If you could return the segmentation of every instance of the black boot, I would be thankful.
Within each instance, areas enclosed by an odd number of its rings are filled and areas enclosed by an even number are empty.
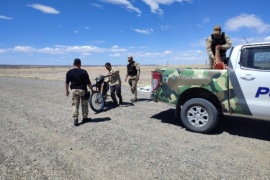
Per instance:
[[[122,105],[123,103],[122,98],[119,98],[119,104]]]
[[[74,123],[72,123],[76,126],[80,125],[78,123],[78,119],[74,119]]]
[[[114,107],[117,107],[118,105],[118,104],[115,94],[113,94],[112,92],[111,97],[113,101]]]

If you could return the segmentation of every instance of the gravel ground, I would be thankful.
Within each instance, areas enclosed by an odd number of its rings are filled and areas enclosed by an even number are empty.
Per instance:
[[[226,120],[221,121],[214,133],[206,135],[186,131],[174,116],[174,108],[166,104],[152,102],[149,98],[149,93],[138,92],[139,101],[133,104],[129,102],[131,94],[127,86],[122,86],[122,93],[125,104],[115,108],[111,108],[111,99],[108,100],[104,112],[97,114],[90,110],[91,121],[77,127],[73,126],[73,120],[71,116],[71,97],[65,97],[64,81],[8,77],[0,77],[0,106],[1,118],[0,131],[1,135],[0,140],[1,145],[0,154],[0,179],[92,179],[97,180],[104,179],[131,180],[167,179],[270,179],[270,122],[251,119],[226,117]]]

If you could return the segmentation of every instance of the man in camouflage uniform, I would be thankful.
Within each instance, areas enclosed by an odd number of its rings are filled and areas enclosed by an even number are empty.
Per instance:
[[[215,51],[216,45],[218,49],[219,49],[221,60],[225,65],[229,65],[228,64],[226,57],[226,52],[231,46],[231,41],[228,35],[223,32],[221,32],[221,27],[218,25],[216,25],[213,30],[213,34],[212,34],[207,38],[206,43],[206,47],[207,53],[209,57],[209,64],[212,69],[215,61]]]
[[[110,87],[111,97],[114,103],[115,108],[118,104],[115,94],[115,92],[119,100],[119,104],[121,104],[123,103],[122,99],[121,90],[121,80],[119,72],[119,70],[111,66],[111,65],[108,61],[105,65],[105,66],[108,71],[109,79],[109,83]]]
[[[78,59],[75,59],[73,64],[75,68],[70,69],[66,74],[66,82],[65,86],[66,92],[66,96],[69,96],[69,83],[72,83],[70,84],[70,88],[72,91],[72,107],[73,111],[72,116],[74,119],[74,125],[77,126],[79,125],[78,122],[79,108],[80,102],[81,100],[82,112],[83,119],[82,121],[83,123],[87,121],[88,119],[88,98],[90,97],[86,98],[85,96],[87,93],[87,85],[91,91],[92,92],[94,91],[90,81],[89,76],[86,70],[82,69],[81,68],[81,60],[77,58]]]
[[[129,86],[130,84],[132,94],[134,94],[134,98],[131,99],[131,102],[136,102],[137,100],[137,83],[139,79],[140,73],[140,66],[138,62],[134,61],[132,56],[128,56],[128,60],[129,64],[127,66],[127,72],[125,80],[126,82],[128,77],[129,78],[128,83],[129,81]]]

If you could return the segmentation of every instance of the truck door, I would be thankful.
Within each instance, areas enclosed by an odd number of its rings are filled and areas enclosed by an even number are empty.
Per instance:
[[[257,116],[270,117],[270,45],[250,46],[243,46],[241,52],[240,58],[240,62],[236,65],[235,74],[237,79],[234,83],[238,83],[240,88],[239,90],[242,91],[243,96],[239,98],[239,103],[246,103],[246,105],[242,104],[243,108],[245,105],[249,110],[252,115]],[[236,88],[235,91],[239,91]]]

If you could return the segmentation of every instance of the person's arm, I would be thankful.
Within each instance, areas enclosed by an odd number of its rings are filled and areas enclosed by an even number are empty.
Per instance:
[[[88,74],[86,70],[85,73],[86,71],[85,76],[85,82],[93,94],[94,90],[92,85]]]
[[[136,63],[136,67],[137,73],[136,79],[139,80],[140,74],[140,67],[139,63]]]
[[[206,50],[209,57],[209,58],[214,59],[214,53],[213,55],[211,44],[212,46],[212,42],[211,35],[206,41]]]
[[[128,75],[128,71],[125,78],[125,83],[127,81]]]
[[[221,46],[218,46],[218,44],[215,48],[215,61],[213,69],[214,68],[215,70],[217,65],[217,69],[228,69],[228,68],[221,60],[220,53],[219,49],[220,51]]]
[[[87,84],[89,88],[91,91],[92,94],[94,91],[92,84],[90,83],[91,84]]]
[[[230,48],[231,46],[231,41],[228,35],[226,33],[225,36],[226,44],[222,45],[221,44],[221,49],[226,50]]]
[[[66,83],[65,86],[66,92],[66,96],[69,96],[69,83]]]
[[[220,54],[219,50],[219,46],[216,46],[215,49],[215,64],[217,64],[221,62]]]
[[[69,84],[70,80],[69,75],[69,70],[66,74],[65,88],[66,90],[66,96],[69,96]]]

